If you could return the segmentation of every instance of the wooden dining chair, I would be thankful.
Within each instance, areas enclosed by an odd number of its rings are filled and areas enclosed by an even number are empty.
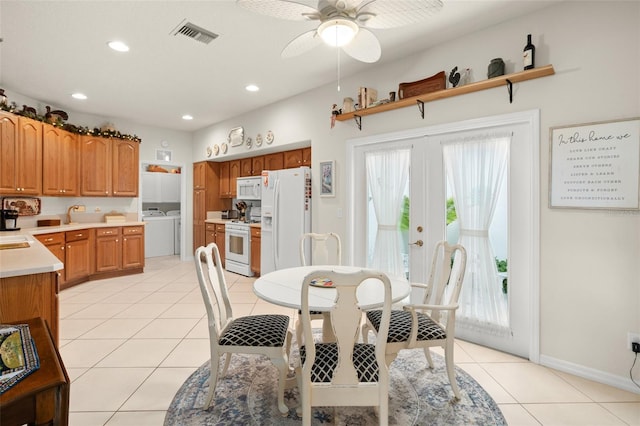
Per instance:
[[[455,323],[455,314],[458,307],[458,299],[466,268],[466,249],[459,244],[451,245],[444,241],[440,241],[436,245],[433,255],[430,273],[427,284],[411,283],[412,287],[424,291],[422,304],[405,304],[402,310],[393,310],[387,339],[386,356],[388,366],[396,357],[398,352],[403,349],[422,348],[430,368],[434,367],[429,347],[444,347],[447,374],[456,399],[460,400],[460,392],[455,378],[454,353]],[[383,312],[379,310],[371,310],[366,313],[366,321],[362,326],[362,335],[364,343],[368,341],[368,332],[371,331],[380,338],[381,320]]]
[[[340,237],[335,233],[306,233],[301,236],[300,241],[300,260],[302,266],[317,265],[341,265],[342,250]],[[298,318],[295,325],[296,337],[298,344],[300,344],[302,335],[300,331],[300,316],[301,312],[299,309],[298,314]],[[311,311],[312,320],[324,320],[326,313],[318,311]],[[305,253],[306,243],[308,239],[311,244],[311,258],[307,259]],[[328,329],[325,335],[330,336],[331,334]],[[332,248],[330,256],[329,248]]]
[[[391,285],[388,277],[382,273],[364,270],[353,273],[343,273],[328,270],[313,272],[305,277],[302,287],[301,301],[304,342],[299,351],[300,355],[296,362],[296,375],[301,396],[302,425],[311,425],[311,406],[378,406],[379,425],[387,425],[389,413],[388,406],[389,374],[385,359],[385,353],[391,308]],[[384,291],[384,300],[380,316],[379,339],[373,344],[357,343],[362,313],[358,305],[357,289],[365,280],[378,280]],[[332,283],[330,289],[324,286],[316,291],[335,292],[335,301],[330,313],[332,323],[340,326],[334,326],[335,342],[314,341],[309,308],[309,298],[310,288],[322,280],[328,280]]]
[[[226,353],[225,365],[221,374],[225,375],[233,353],[266,355],[279,370],[278,393],[277,400],[279,410],[283,415],[289,412],[284,402],[284,390],[289,368],[289,355],[292,335],[289,329],[289,315],[256,315],[234,318],[223,271],[218,246],[213,242],[207,246],[198,248],[195,253],[196,272],[207,313],[210,342],[210,368],[209,391],[203,408],[207,410],[213,399],[218,377],[220,358]]]

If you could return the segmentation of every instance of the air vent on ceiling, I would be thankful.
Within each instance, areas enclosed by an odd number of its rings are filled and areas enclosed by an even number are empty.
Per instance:
[[[187,22],[184,19],[176,28],[172,33],[174,36],[180,34],[205,44],[209,44],[212,41],[218,37],[218,35],[210,31],[204,29],[194,24]]]

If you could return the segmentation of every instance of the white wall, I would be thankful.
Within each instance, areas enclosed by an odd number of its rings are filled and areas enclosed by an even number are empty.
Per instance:
[[[311,139],[313,152],[314,194],[319,193],[317,164],[335,158],[337,170],[337,198],[313,198],[313,229],[318,232],[335,231],[346,236],[346,220],[337,213],[345,207],[345,141],[351,138],[538,108],[541,112],[541,168],[540,172],[541,236],[541,295],[541,361],[546,364],[628,389],[634,389],[627,377],[634,355],[626,347],[627,331],[640,332],[640,214],[608,211],[560,210],[548,208],[549,127],[640,116],[640,2],[565,2],[446,43],[390,65],[373,65],[369,72],[341,81],[342,93],[337,93],[335,84],[321,88],[194,133],[193,161],[206,160],[206,147],[223,142],[230,128],[242,125],[250,138],[271,129],[277,137],[274,146],[284,149],[288,143]],[[343,96],[355,97],[358,86],[375,87],[381,95],[396,89],[399,82],[418,80],[455,66],[472,68],[474,81],[484,79],[490,58],[501,57],[506,61],[506,73],[521,71],[521,54],[528,32],[534,36],[537,65],[553,64],[556,75],[514,85],[514,104],[509,104],[506,88],[498,88],[425,104],[425,119],[421,121],[417,108],[405,108],[362,118],[363,130],[359,131],[354,122],[339,122],[330,130],[330,110],[333,103],[341,105]],[[267,152],[264,145],[253,154]],[[238,152],[231,149],[228,156]]]

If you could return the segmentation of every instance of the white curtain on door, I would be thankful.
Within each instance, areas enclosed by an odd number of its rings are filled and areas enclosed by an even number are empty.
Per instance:
[[[459,298],[460,308],[456,315],[457,325],[470,327],[496,334],[509,334],[509,326],[508,303],[497,275],[497,269],[493,252],[489,237],[489,230],[502,182],[505,176],[508,162],[511,133],[487,134],[443,143],[443,154],[448,181],[452,186],[452,191],[460,227],[459,242],[467,251],[467,263],[465,277]]]
[[[374,244],[373,255],[369,258],[367,267],[380,270],[393,275],[404,276],[404,268],[402,256],[402,240],[399,225],[403,204],[403,195],[409,174],[410,154],[409,149],[399,150],[370,152],[365,154],[366,167],[369,190],[372,196],[372,200],[378,225]]]

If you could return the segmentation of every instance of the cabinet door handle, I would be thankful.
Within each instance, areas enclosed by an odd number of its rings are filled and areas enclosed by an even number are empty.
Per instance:
[[[46,237],[45,242],[48,242],[53,241],[53,238],[47,238]]]

